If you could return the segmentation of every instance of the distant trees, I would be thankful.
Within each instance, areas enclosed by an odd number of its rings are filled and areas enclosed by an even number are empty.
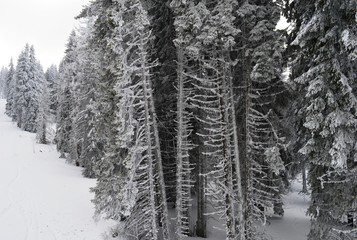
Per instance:
[[[8,86],[7,85],[7,80],[6,80],[8,73],[8,68],[4,67],[2,67],[0,71],[0,91],[1,89],[0,97],[2,98],[6,98]]]
[[[39,108],[39,97],[41,93],[40,85],[44,82],[44,76],[42,68],[36,59],[33,46],[26,45],[19,57],[15,72],[11,61],[6,81],[8,86],[7,93],[7,98],[8,102],[6,108],[7,113],[13,120],[17,122],[18,127],[26,131],[32,132],[36,132],[37,128],[37,115]]]
[[[53,117],[53,122],[55,122],[55,117],[57,113],[58,101],[58,90],[59,86],[58,81],[59,79],[57,66],[56,65],[52,65],[46,70],[45,74],[45,78],[47,82],[47,86],[49,98],[49,109],[51,117],[52,119]]]
[[[6,80],[5,78],[6,84],[6,97],[7,101],[6,105],[6,109],[5,113],[10,117],[13,118],[14,110],[14,98],[16,86],[15,73],[15,69],[13,64],[13,60],[11,59],[6,76]]]
[[[51,79],[53,85],[49,84],[47,80],[41,65],[35,55],[34,47],[26,44],[18,58],[16,68],[11,60],[4,76],[4,84],[3,86],[4,96],[7,100],[6,107],[6,114],[16,122],[18,127],[26,131],[37,133],[37,140],[41,143],[45,144],[48,143],[48,123],[51,122],[50,117],[50,99],[55,90],[49,92],[48,88],[53,86],[57,80],[55,75]],[[52,66],[52,72],[56,67]]]

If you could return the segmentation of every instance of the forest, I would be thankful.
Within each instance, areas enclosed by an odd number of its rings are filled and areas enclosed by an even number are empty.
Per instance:
[[[34,46],[27,44],[14,64],[13,60],[0,71],[0,86],[2,96],[7,99],[6,113],[19,128],[36,134],[38,142],[45,144],[55,144],[59,153],[69,163],[82,168],[84,177],[97,179],[97,184],[91,190],[94,194],[95,217],[114,220],[117,224],[111,233],[114,239],[180,240],[192,237],[207,237],[209,218],[218,218],[227,240],[262,240],[268,238],[262,229],[268,218],[268,210],[283,218],[284,212],[283,196],[288,191],[291,181],[301,174],[303,181],[302,194],[310,194],[311,200],[307,213],[311,218],[311,227],[307,240],[352,240],[357,238],[357,14],[357,0],[190,0],[92,0],[76,17],[82,24],[70,34],[61,64],[44,70],[36,57]],[[283,15],[290,25],[285,29],[276,29],[277,23]],[[54,140],[49,136],[54,125],[56,130]]]

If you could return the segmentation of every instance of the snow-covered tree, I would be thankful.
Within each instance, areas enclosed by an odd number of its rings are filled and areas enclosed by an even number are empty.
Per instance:
[[[292,77],[297,85],[297,90],[301,95],[301,101],[297,114],[301,123],[298,127],[302,129],[303,143],[300,153],[306,155],[310,165],[309,175],[312,199],[309,213],[313,218],[309,239],[319,240],[326,239],[336,239],[333,237],[338,235],[338,239],[351,239],[356,237],[352,230],[346,229],[341,219],[356,212],[355,208],[357,187],[355,178],[356,170],[356,119],[357,115],[356,86],[356,51],[357,47],[356,36],[357,29],[355,12],[357,5],[356,1],[340,0],[336,1],[293,1],[293,8],[290,15],[295,24],[295,28],[290,37],[290,48],[293,52],[292,67]]]
[[[99,78],[99,73],[98,69],[99,65],[99,56],[98,51],[91,42],[93,39],[93,27],[95,18],[87,16],[82,28],[79,29],[78,44],[78,81],[76,93],[77,97],[76,98],[77,103],[74,111],[76,114],[74,117],[75,124],[77,129],[76,137],[79,148],[79,152],[78,161],[80,165],[84,167],[83,175],[87,177],[95,177],[94,167],[103,155],[98,144],[96,124],[97,116],[97,100],[98,94],[96,91]]]
[[[157,63],[151,70],[153,76],[152,78],[156,111],[159,123],[159,132],[162,154],[165,180],[166,186],[168,203],[175,204],[176,200],[176,159],[175,155],[176,143],[176,106],[177,108],[176,99],[173,95],[176,91],[175,85],[176,79],[176,68],[177,58],[176,54],[177,50],[174,44],[175,33],[173,12],[170,7],[171,0],[159,1],[154,1],[146,0],[147,3],[149,16],[151,20],[152,38],[152,44],[149,50],[151,59],[155,59]]]
[[[44,76],[42,68],[40,64],[36,60],[34,47],[27,44],[22,52],[19,57],[15,72],[14,93],[10,93],[9,97],[13,99],[8,106],[10,112],[8,114],[12,116],[13,121],[17,121],[17,126],[26,131],[32,132],[36,132],[37,122],[37,116],[39,104],[40,88],[41,82],[42,84],[44,80]]]
[[[12,106],[14,110],[13,109],[14,114],[12,114],[12,119],[13,121],[17,121],[17,126],[21,128],[23,128],[24,116],[26,109],[27,102],[25,98],[25,92],[27,91],[26,86],[26,85],[29,80],[29,45],[27,44],[24,49],[21,53],[18,58],[15,74],[16,83],[15,84],[14,102]]]
[[[26,131],[32,132],[36,132],[37,124],[37,116],[39,109],[39,101],[41,93],[41,85],[45,84],[44,72],[40,64],[37,60],[35,55],[35,51],[32,45],[29,50],[28,63],[29,68],[27,74],[29,80],[25,84],[26,89],[23,93],[26,101],[26,109],[24,113],[23,123],[22,128]]]
[[[236,39],[238,51],[236,57],[237,61],[234,79],[235,86],[240,87],[238,93],[242,103],[239,108],[237,117],[241,139],[240,144],[240,152],[242,173],[244,221],[245,239],[257,239],[256,233],[259,226],[258,220],[265,221],[265,210],[272,207],[278,214],[282,214],[282,181],[280,175],[284,170],[284,165],[280,155],[280,149],[283,142],[280,135],[280,131],[275,121],[279,114],[276,110],[277,96],[285,90],[281,81],[283,44],[281,33],[274,29],[280,17],[280,11],[276,1],[244,1],[239,4],[236,23],[241,32]]]
[[[11,58],[11,60],[8,67],[8,72],[6,78],[6,90],[7,88],[6,97],[7,101],[6,106],[6,113],[8,116],[12,118],[14,114],[14,96],[16,88],[15,71],[15,69],[13,64],[13,60]]]
[[[105,153],[101,161],[97,163],[98,184],[93,190],[95,194],[95,201],[97,213],[119,221],[124,221],[124,233],[134,238],[151,239],[169,239],[167,209],[159,139],[149,71],[151,67],[147,53],[150,36],[149,25],[147,14],[140,1],[133,0],[115,1],[107,5],[100,1],[92,3],[92,9],[98,11],[98,18],[95,27],[106,25],[107,21],[111,21],[108,31],[114,35],[104,37],[103,41],[108,43],[105,54],[112,59],[106,67],[105,81],[115,85],[115,91],[106,88],[107,94],[113,94],[110,104],[114,104],[114,108],[110,109],[114,114],[110,116],[111,125],[117,129],[110,129],[105,148]],[[107,85],[104,81],[103,87]],[[158,225],[160,221],[162,228]],[[104,12],[104,16],[99,14]]]
[[[69,162],[74,162],[79,158],[75,156],[77,152],[75,151],[76,147],[77,147],[73,129],[74,125],[73,121],[74,105],[76,103],[74,97],[74,85],[76,82],[77,70],[78,72],[77,63],[77,38],[76,34],[73,30],[68,41],[64,59],[62,61],[59,67],[59,81],[58,96],[57,123],[56,138],[55,136],[58,151],[60,152],[62,157],[68,157]]]
[[[58,95],[57,97],[59,86],[58,87],[59,81],[59,76],[58,72],[57,67],[56,65],[52,65],[46,70],[45,75],[45,76],[48,86],[49,101],[50,107],[50,114],[54,116],[52,117],[55,118],[57,112],[58,100]]]
[[[45,78],[43,78],[43,82],[41,84],[41,92],[39,98],[39,106],[37,116],[37,130],[36,134],[38,142],[42,144],[47,144],[48,142],[48,132],[47,128],[49,120],[50,112],[50,97],[48,83]]]
[[[242,204],[238,147],[237,128],[235,120],[235,104],[233,100],[232,73],[232,61],[230,57],[230,50],[235,44],[234,37],[240,31],[232,24],[235,18],[233,14],[236,7],[235,1],[213,1],[209,3],[201,2],[196,3],[181,1],[172,1],[171,5],[176,15],[175,23],[177,38],[175,42],[178,49],[178,70],[179,82],[186,79],[192,82],[194,94],[190,99],[192,106],[196,108],[195,113],[199,127],[196,131],[200,139],[199,161],[197,162],[198,176],[198,210],[197,232],[201,237],[206,237],[205,222],[205,215],[211,214],[225,217],[226,239],[244,238],[242,227]],[[215,208],[216,212],[208,212],[205,201],[207,197],[210,204]],[[183,230],[177,229],[178,237],[183,237]],[[184,229],[184,222],[177,225]],[[180,106],[183,102],[178,101],[178,106],[180,110]],[[178,89],[180,98],[180,87]]]
[[[7,93],[7,89],[6,78],[8,74],[8,69],[6,67],[2,67],[0,71],[0,97],[2,98],[6,98]]]

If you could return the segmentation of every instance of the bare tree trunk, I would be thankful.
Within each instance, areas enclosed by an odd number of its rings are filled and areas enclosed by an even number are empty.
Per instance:
[[[245,178],[244,192],[245,192],[243,200],[244,222],[245,240],[253,240],[253,184],[252,159],[250,159],[250,151],[249,147],[250,143],[250,132],[249,121],[251,102],[250,96],[251,94],[251,90],[252,86],[251,85],[250,76],[246,76],[248,71],[246,62],[243,56],[243,82],[245,83],[246,89],[244,103],[245,110],[245,114],[243,122],[244,134],[245,136],[243,162],[242,160],[244,170]]]
[[[232,78],[230,75],[228,78],[229,98],[230,108],[230,112],[232,119],[233,141],[234,153],[233,157],[234,157],[235,173],[234,171],[236,182],[236,196],[238,201],[237,204],[236,230],[237,240],[245,240],[244,233],[243,210],[243,201],[242,190],[241,173],[241,169],[239,155],[239,144],[237,128],[236,116],[235,107],[234,94]]]
[[[232,154],[231,137],[230,131],[231,125],[229,115],[229,90],[227,86],[227,81],[230,76],[229,72],[230,68],[227,63],[228,59],[224,59],[223,68],[223,75],[220,83],[217,84],[221,85],[218,87],[220,92],[219,96],[220,100],[220,107],[222,118],[222,122],[224,131],[223,142],[223,148],[222,150],[224,162],[224,181],[226,189],[225,192],[225,203],[226,225],[226,239],[231,240],[235,239],[236,234],[235,229],[236,228],[234,202],[233,195],[234,197],[233,177]]]
[[[159,187],[159,191],[161,208],[160,209],[162,229],[163,236],[163,240],[170,240],[171,238],[169,226],[168,210],[165,185],[163,169],[160,142],[158,129],[157,118],[155,108],[154,100],[152,90],[152,84],[150,80],[148,83],[150,91],[148,92],[149,96],[150,104],[149,103],[150,108],[150,112],[152,117],[152,125],[154,137],[154,142],[156,158],[156,165],[157,175]]]
[[[198,164],[198,168],[197,195],[197,216],[196,235],[199,237],[206,238],[207,236],[207,226],[205,212],[206,214],[206,209],[205,190],[206,180],[204,175],[205,173],[204,156],[203,154],[199,154]],[[200,148],[199,153],[203,152],[203,146],[200,146]]]

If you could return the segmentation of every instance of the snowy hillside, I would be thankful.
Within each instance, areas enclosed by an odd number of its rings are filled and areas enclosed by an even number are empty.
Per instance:
[[[93,220],[93,205],[89,200],[93,198],[89,190],[95,184],[95,180],[83,178],[81,174],[81,169],[65,163],[64,159],[59,159],[59,155],[54,146],[40,145],[35,143],[35,135],[18,129],[4,113],[5,100],[0,100],[0,144],[1,148],[0,165],[0,190],[1,194],[0,203],[0,240],[7,240],[93,240],[99,240],[109,224],[100,221],[97,225]]]

